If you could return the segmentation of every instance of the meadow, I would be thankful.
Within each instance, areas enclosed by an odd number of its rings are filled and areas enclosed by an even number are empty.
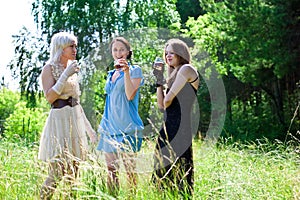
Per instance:
[[[254,200],[271,199],[275,200],[290,199],[300,199],[300,180],[299,155],[298,148],[292,145],[285,145],[279,142],[273,143],[265,141],[247,144],[210,144],[206,142],[195,140],[194,144],[195,178],[195,190],[194,199],[206,200],[207,199],[229,199]],[[0,200],[31,199],[39,199],[39,193],[40,187],[47,175],[47,165],[37,159],[38,145],[34,144],[30,145],[11,143],[0,140]],[[66,187],[63,180],[59,185],[53,199],[115,199],[108,195],[105,185],[106,177],[106,169],[102,154],[97,152],[91,147],[89,159],[80,165],[80,175],[72,189],[73,197],[69,196],[70,188]],[[149,140],[144,143],[143,149],[138,156],[138,164],[137,169],[139,180],[135,195],[131,197],[126,181],[124,170],[120,171],[121,185],[119,199],[156,199],[178,199],[175,194],[168,191],[159,191],[152,185],[150,180],[152,169],[151,162],[153,146],[153,142]]]

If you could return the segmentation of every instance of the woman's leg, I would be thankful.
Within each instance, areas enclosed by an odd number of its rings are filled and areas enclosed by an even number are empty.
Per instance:
[[[66,179],[67,182],[71,185],[73,184],[78,175],[79,166],[79,162],[75,160],[68,160],[67,162],[67,166],[65,170],[64,175]]]
[[[63,164],[59,161],[55,161],[57,162],[51,162],[49,165],[49,174],[47,178],[43,184],[40,193],[40,198],[44,200],[45,199],[51,199],[52,196],[56,188],[58,182],[62,179],[64,168]]]
[[[122,157],[124,166],[127,174],[127,182],[128,180],[131,195],[135,195],[136,191],[137,183],[136,163],[136,154],[134,153],[122,153]]]
[[[76,182],[74,181],[76,180],[78,176],[79,166],[79,162],[76,160],[71,160],[71,159],[67,161],[66,168],[64,172],[64,178],[68,190],[70,190],[70,193],[65,193],[70,196],[68,196],[64,198],[71,199],[76,199],[76,191],[73,190],[73,188]]]
[[[135,171],[136,167],[136,154],[134,153],[123,153],[122,156],[123,161],[124,165],[127,175],[127,179],[130,185],[134,187],[137,185],[137,175]]]
[[[105,153],[105,157],[108,171],[107,184],[107,186],[111,195],[115,196],[117,193],[119,189],[119,180],[118,176],[119,164],[119,158],[117,153]]]

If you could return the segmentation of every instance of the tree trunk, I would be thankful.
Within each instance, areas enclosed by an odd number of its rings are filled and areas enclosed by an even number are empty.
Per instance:
[[[283,102],[283,98],[282,91],[280,85],[280,80],[276,78],[275,77],[269,86],[262,86],[262,88],[271,98],[275,106],[275,113],[274,113],[277,117],[280,124],[285,128],[286,128],[286,125],[284,117]]]
[[[273,82],[272,85],[274,93],[274,100],[276,111],[276,113],[280,123],[285,127],[284,113],[283,106],[283,102],[282,91],[280,85],[280,79],[279,81],[276,77],[276,81]]]

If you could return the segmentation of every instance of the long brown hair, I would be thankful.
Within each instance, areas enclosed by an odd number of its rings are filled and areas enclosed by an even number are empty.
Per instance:
[[[175,38],[168,40],[165,46],[163,57],[165,61],[166,64],[166,49],[169,45],[173,49],[173,53],[179,58],[179,65],[181,66],[185,64],[190,64],[191,60],[191,56],[187,44],[183,41],[179,39]],[[178,69],[174,69],[174,66],[169,66],[168,69],[168,73],[167,84],[169,88],[171,87],[176,77]]]

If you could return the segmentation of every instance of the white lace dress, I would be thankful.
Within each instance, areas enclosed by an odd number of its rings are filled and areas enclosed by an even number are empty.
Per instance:
[[[85,160],[88,149],[88,143],[86,135],[86,132],[92,130],[91,126],[87,119],[83,110],[80,104],[73,107],[67,106],[57,109],[51,109],[47,119],[41,136],[38,157],[40,160],[47,161],[52,161],[55,159],[60,158],[76,160]],[[77,73],[69,77],[64,87],[63,91],[59,98],[60,99],[68,99],[70,96],[77,99],[79,101],[80,92]],[[52,74],[55,80],[57,80],[63,71],[63,67],[52,66]]]

